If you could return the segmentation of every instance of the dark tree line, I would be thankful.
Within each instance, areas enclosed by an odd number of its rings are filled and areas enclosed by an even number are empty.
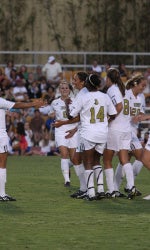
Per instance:
[[[1,0],[0,13],[0,50],[23,50],[40,51],[44,50],[49,51],[109,51],[140,52],[150,52],[150,17],[149,13],[150,7],[150,0],[84,0],[31,0]],[[66,62],[66,57],[61,59]],[[73,62],[73,57],[68,59]]]

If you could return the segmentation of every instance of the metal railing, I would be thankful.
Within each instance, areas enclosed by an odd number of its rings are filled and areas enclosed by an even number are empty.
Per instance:
[[[74,69],[78,68],[82,68],[85,70],[90,67],[89,61],[92,62],[90,58],[102,57],[100,58],[104,59],[109,57],[111,59],[113,67],[114,66],[118,66],[113,63],[113,61],[120,61],[119,58],[124,57],[125,59],[129,58],[128,59],[130,63],[125,63],[127,68],[136,69],[145,69],[149,67],[150,63],[150,52],[89,52],[81,51],[83,52],[63,51],[0,51],[0,66],[5,66],[4,62],[1,58],[2,56],[8,59],[9,61],[10,57],[15,57],[15,65],[18,66],[24,64],[28,67],[33,68],[37,66],[35,65],[44,65],[47,60],[47,59],[50,55],[59,56],[60,58],[60,64],[61,62],[63,68],[66,69],[74,68]],[[63,57],[67,58],[68,57],[74,57],[73,61],[78,61],[76,57],[80,57],[80,59],[81,63],[63,63]],[[102,66],[106,61],[103,60]],[[28,55],[28,58],[24,58],[27,57]],[[115,60],[112,59],[115,58]],[[139,62],[141,61],[142,63]]]

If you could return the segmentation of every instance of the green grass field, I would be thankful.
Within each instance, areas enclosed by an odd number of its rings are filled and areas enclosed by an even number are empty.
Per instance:
[[[71,167],[71,174],[72,188],[65,188],[63,185],[63,178],[60,169],[60,161],[59,157],[42,157],[38,156],[26,157],[11,156],[8,158],[7,185],[7,193],[15,197],[18,201],[14,202],[0,202],[0,250],[21,250],[25,249],[38,250],[107,250],[150,250],[150,201],[143,200],[141,196],[133,200],[128,200],[123,198],[109,199],[104,199],[100,201],[92,201],[78,200],[70,198],[70,194],[78,188],[78,181],[73,169]],[[150,194],[150,172],[143,168],[136,181],[136,185],[144,196]]]

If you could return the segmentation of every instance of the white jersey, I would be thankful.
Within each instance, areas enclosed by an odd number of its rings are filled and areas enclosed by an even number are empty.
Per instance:
[[[53,100],[50,106],[50,109],[48,114],[55,113],[55,116],[56,120],[68,120],[68,118],[66,112],[66,107],[65,103],[61,98],[61,97],[57,99]],[[77,123],[72,123],[74,124],[68,124],[60,126],[62,127],[56,128],[55,129],[55,133],[64,133],[68,130],[75,128],[77,125]],[[73,101],[72,97],[71,100]],[[68,105],[70,106],[73,104]]]
[[[5,119],[6,111],[11,109],[15,104],[14,102],[8,101],[2,98],[0,98],[0,137],[2,137],[7,136],[6,127],[6,123]]]
[[[80,101],[80,98],[85,98],[83,97],[84,95],[85,94],[89,92],[87,88],[85,87],[81,89],[76,96],[70,108],[70,112],[71,112],[71,108],[74,106],[78,105],[78,98]],[[78,124],[78,129],[80,130],[81,123],[79,121]]]
[[[126,96],[128,96],[128,98],[130,101],[130,112],[131,118],[134,116],[138,115],[140,113],[144,113],[145,111],[144,101],[143,96],[144,95],[140,94],[136,97],[135,96],[133,93],[132,89],[126,91]],[[136,134],[137,134],[137,132],[138,124],[132,123],[132,122],[131,120],[131,124],[132,132]]]
[[[116,114],[116,110],[113,104],[107,94],[105,94],[99,91],[95,91],[97,92],[88,92],[83,95],[85,96],[82,96],[82,95],[78,97],[78,101],[73,104],[73,107],[71,112],[70,115],[74,117],[78,115],[80,112],[80,120],[81,124],[80,133],[81,137],[82,137],[92,142],[99,143],[105,143],[107,139],[108,127],[108,123],[107,114],[112,115]]]
[[[129,97],[125,95],[125,97],[123,97],[118,87],[118,86],[113,84],[108,90],[107,93],[110,97],[112,101],[115,106],[120,103],[124,104],[123,105],[123,109],[117,116],[114,120],[110,122],[109,127],[112,130],[116,130],[122,132],[131,132],[131,125],[130,123],[131,119],[130,114],[130,110]]]

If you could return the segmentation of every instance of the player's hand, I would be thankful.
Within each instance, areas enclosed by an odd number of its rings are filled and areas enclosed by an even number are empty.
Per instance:
[[[41,98],[37,98],[39,99],[32,99],[33,106],[36,108],[44,107],[45,105],[45,103],[43,99]]]
[[[71,138],[76,132],[78,130],[75,128],[67,131],[65,132],[68,133],[65,137],[67,139]]]
[[[63,124],[64,126],[64,122],[60,120],[56,120],[58,121],[54,121],[56,122],[52,124],[53,127],[58,128],[62,126]]]

